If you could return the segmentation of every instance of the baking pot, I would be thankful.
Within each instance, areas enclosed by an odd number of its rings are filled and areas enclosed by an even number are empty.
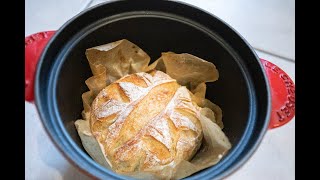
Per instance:
[[[126,1],[112,1],[90,8],[74,17],[66,23],[57,31],[41,32],[25,38],[26,100],[33,101],[33,90],[35,98],[35,104],[45,129],[54,143],[66,158],[85,173],[100,179],[124,179],[129,178],[117,174],[103,167],[90,158],[82,146],[81,142],[74,125],[75,120],[81,117],[82,105],[81,94],[88,90],[84,82],[92,75],[85,54],[86,49],[95,46],[125,38],[135,43],[150,55],[152,61],[156,60],[162,52],[171,51],[178,53],[186,52],[213,62],[221,74],[219,80],[213,83],[207,83],[207,98],[219,105],[223,111],[224,131],[232,144],[232,148],[228,153],[217,165],[203,170],[190,176],[186,179],[221,179],[229,175],[246,162],[257,148],[268,128],[280,127],[291,120],[295,112],[295,87],[288,75],[275,65],[264,60],[260,60],[253,49],[244,38],[222,20],[211,14],[194,6],[172,1],[131,0]]]

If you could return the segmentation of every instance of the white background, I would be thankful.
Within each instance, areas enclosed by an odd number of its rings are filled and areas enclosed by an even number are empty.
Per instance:
[[[244,36],[255,49],[259,57],[269,60],[280,67],[287,72],[290,77],[295,80],[295,16],[295,2],[292,0],[231,0],[185,0],[183,1],[204,9],[224,20]],[[268,131],[259,148],[246,164],[226,179],[231,180],[279,180],[290,180],[295,179],[295,118],[289,123],[282,127]],[[67,162],[54,146],[45,132],[33,104],[25,102],[25,162],[26,170],[25,179],[31,180],[44,179],[48,180],[73,179],[89,179]],[[69,19],[84,9],[104,1],[99,0],[26,0],[25,29],[25,35],[27,36],[34,33],[47,30],[56,30]]]

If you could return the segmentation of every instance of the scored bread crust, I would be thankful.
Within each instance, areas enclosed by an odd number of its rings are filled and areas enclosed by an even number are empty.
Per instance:
[[[196,103],[192,101],[190,92],[185,86],[181,86],[173,79],[166,74],[160,71],[153,71],[149,73],[141,72],[125,76],[106,87],[99,93],[93,102],[91,108],[90,126],[92,134],[96,138],[107,161],[114,171],[120,173],[143,172],[150,172],[160,174],[162,169],[174,167],[183,160],[190,160],[199,148],[203,137],[202,129],[199,118],[201,109]]]

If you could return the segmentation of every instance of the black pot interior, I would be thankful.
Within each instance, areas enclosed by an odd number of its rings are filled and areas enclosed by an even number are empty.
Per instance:
[[[155,17],[137,17],[119,21],[101,26],[95,30],[92,29],[75,44],[75,46],[68,50],[64,64],[61,68],[57,87],[58,105],[61,116],[67,128],[79,145],[81,145],[73,123],[69,123],[70,120],[75,120],[80,117],[81,111],[83,110],[81,98],[81,94],[88,90],[84,82],[88,78],[92,76],[89,65],[84,53],[87,48],[111,42],[125,38],[135,43],[149,54],[153,63],[161,54],[161,52],[172,51],[178,53],[190,53],[214,63],[218,69],[220,74],[219,80],[212,83],[208,83],[207,98],[222,107],[225,126],[224,132],[228,135],[232,144],[237,143],[246,126],[249,115],[249,93],[245,78],[241,69],[232,55],[215,39],[189,25],[184,24],[176,21]],[[71,105],[65,102],[73,102]]]
[[[230,153],[239,146],[240,139],[244,145],[243,150],[239,152],[237,156],[230,158],[234,161],[239,161],[256,143],[265,128],[268,106],[268,92],[263,73],[255,55],[242,39],[228,27],[212,16],[208,19],[202,19],[210,16],[204,13],[202,17],[193,17],[187,14],[192,12],[187,10],[194,8],[188,7],[186,12],[172,8],[163,9],[149,5],[148,7],[130,7],[136,11],[126,10],[115,12],[116,16],[110,16],[111,5],[104,5],[89,11],[86,16],[82,15],[64,28],[54,38],[43,57],[37,77],[38,84],[37,105],[42,107],[38,111],[44,111],[42,119],[51,136],[57,136],[57,129],[54,124],[61,121],[67,133],[76,144],[78,149],[86,153],[82,146],[73,122],[81,117],[82,105],[81,94],[88,90],[84,82],[92,75],[85,54],[85,49],[125,38],[135,43],[150,55],[152,62],[160,56],[161,52],[170,51],[178,53],[190,53],[214,63],[221,74],[219,80],[213,83],[207,83],[207,97],[222,108],[223,112],[224,131],[229,138],[233,148]],[[52,138],[56,141],[67,141],[68,138]],[[62,142],[56,142],[60,148],[64,149]],[[44,103],[51,104],[46,111]],[[56,114],[49,117],[51,109]],[[70,157],[70,149],[64,152]],[[212,174],[211,178],[216,177],[213,172],[209,172]],[[117,2],[119,11],[121,2]],[[77,164],[79,160],[71,159]],[[139,11],[144,8],[150,11]],[[243,141],[247,132],[247,140]],[[186,5],[180,5],[182,9]],[[228,170],[221,170],[221,173]],[[230,161],[228,166],[232,166]],[[208,171],[210,168],[201,172]]]

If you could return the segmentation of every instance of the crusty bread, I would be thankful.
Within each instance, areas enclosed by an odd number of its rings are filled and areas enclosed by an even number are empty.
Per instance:
[[[201,108],[196,105],[191,99],[190,93],[186,87],[180,85],[166,74],[160,71],[153,71],[149,73],[142,72],[125,76],[106,87],[99,93],[93,102],[91,108],[90,127],[92,133],[99,143],[107,161],[114,170],[119,173],[144,172],[160,173],[163,168],[169,167],[173,167],[182,160],[190,160],[200,147],[203,136],[202,130],[199,118]]]

